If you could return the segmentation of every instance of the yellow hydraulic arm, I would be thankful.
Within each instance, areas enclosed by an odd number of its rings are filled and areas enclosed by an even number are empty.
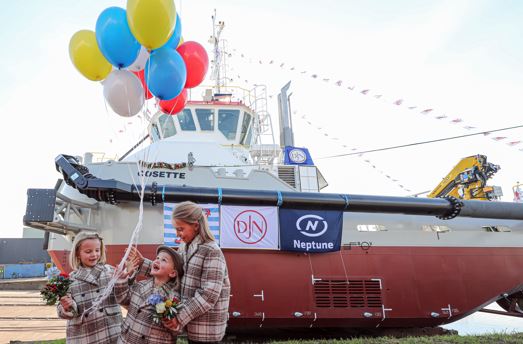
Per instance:
[[[463,158],[449,173],[427,197],[433,198],[451,196],[461,199],[468,200],[474,199],[479,200],[492,200],[496,199],[502,195],[501,188],[494,186],[486,186],[487,181],[501,168],[497,165],[487,162],[487,157],[483,155],[476,155]]]

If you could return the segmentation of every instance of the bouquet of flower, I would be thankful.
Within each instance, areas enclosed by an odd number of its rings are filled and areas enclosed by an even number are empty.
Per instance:
[[[177,308],[180,304],[180,300],[175,297],[171,298],[167,298],[159,294],[152,294],[148,299],[148,304],[154,306],[156,311],[153,315],[153,320],[156,324],[160,323],[162,319],[173,319],[177,312]]]
[[[54,305],[59,299],[67,294],[69,287],[72,282],[68,274],[63,272],[61,273],[56,267],[52,267],[46,271],[48,281],[44,288],[40,292],[44,301],[46,301],[46,305]]]

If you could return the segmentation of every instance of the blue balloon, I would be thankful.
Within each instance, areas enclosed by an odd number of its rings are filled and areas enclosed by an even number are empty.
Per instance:
[[[135,61],[139,54],[141,48],[140,44],[132,34],[128,25],[126,12],[123,8],[115,7],[109,7],[102,12],[97,19],[95,31],[96,35],[97,43],[104,57],[114,66],[120,68],[128,67]]]
[[[149,60],[146,64],[145,71],[145,79],[147,86],[151,93],[161,100],[169,100],[179,95],[184,88],[187,76],[186,66],[180,54],[175,50],[168,47],[164,47],[153,51],[150,56]]]
[[[169,39],[162,47],[169,47],[173,49],[177,48],[181,38],[181,31],[182,33],[181,22],[180,18],[177,13],[176,17],[176,21],[175,28],[173,32],[173,33]]]

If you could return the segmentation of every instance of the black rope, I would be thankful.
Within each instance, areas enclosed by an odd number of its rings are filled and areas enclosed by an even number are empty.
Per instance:
[[[119,157],[118,161],[121,161],[126,157],[135,149],[140,145],[147,139],[149,138],[149,134],[148,134],[141,139],[132,147],[120,158]]]
[[[396,146],[392,146],[370,150],[348,153],[334,155],[317,158],[315,160],[347,156],[356,155],[375,152],[395,149],[402,148],[419,145],[432,143],[450,140],[456,139],[478,135],[483,135],[495,132],[514,129],[523,127],[523,125],[519,125],[517,126],[509,127],[500,129],[492,130],[463,135],[451,137],[418,142],[407,144],[400,145]]]

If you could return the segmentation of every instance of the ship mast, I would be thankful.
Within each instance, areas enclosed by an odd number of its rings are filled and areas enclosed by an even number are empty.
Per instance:
[[[220,47],[220,37],[225,25],[224,21],[219,21],[216,24],[216,8],[212,17],[213,27],[213,34],[210,38],[208,42],[214,45],[213,51],[214,53],[214,58],[212,62],[212,70],[211,79],[215,79],[215,93],[221,93],[221,89],[226,86],[226,73],[225,56],[224,52]]]

